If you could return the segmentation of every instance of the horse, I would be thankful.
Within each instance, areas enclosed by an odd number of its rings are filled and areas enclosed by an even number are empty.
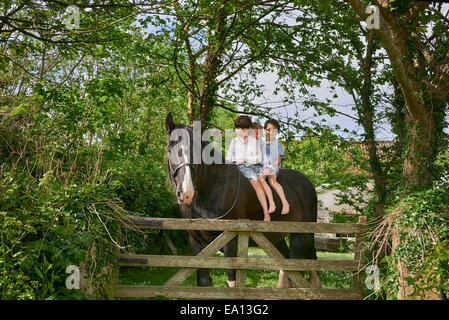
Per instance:
[[[236,219],[263,220],[262,209],[255,192],[248,179],[245,178],[234,164],[226,163],[224,157],[206,141],[201,141],[201,151],[207,147],[211,154],[221,159],[221,163],[206,164],[203,160],[193,162],[193,127],[182,124],[175,124],[172,116],[169,112],[166,117],[165,126],[169,137],[166,151],[169,179],[173,185],[183,218]],[[273,192],[276,209],[271,215],[271,221],[291,221],[316,222],[317,216],[317,196],[315,188],[308,178],[300,172],[290,169],[281,168],[277,180],[283,187],[290,206],[290,212],[284,216],[280,214],[282,206],[280,198]],[[286,258],[295,259],[317,259],[313,233],[290,233],[290,249],[285,240],[287,234],[279,233],[266,233],[265,235]],[[215,231],[194,231],[190,230],[188,235],[191,248],[196,255],[220,234]],[[211,280],[208,269],[200,268],[197,272],[197,286],[211,286]],[[221,250],[226,257],[235,257],[237,252],[237,241],[235,237]],[[280,271],[277,288],[293,287],[293,284],[284,273]],[[312,288],[321,288],[321,283],[317,271],[310,271],[309,281]],[[235,287],[235,270],[228,270],[228,286]],[[185,135],[188,139],[169,139],[174,130]]]

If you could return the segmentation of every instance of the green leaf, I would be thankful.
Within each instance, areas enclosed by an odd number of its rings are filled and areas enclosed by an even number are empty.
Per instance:
[[[42,280],[45,280],[43,275],[40,269],[35,265],[33,266],[36,273]]]

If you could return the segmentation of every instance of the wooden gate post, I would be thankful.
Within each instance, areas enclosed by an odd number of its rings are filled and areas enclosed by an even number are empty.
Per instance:
[[[239,232],[238,235],[237,258],[247,258],[248,256],[248,250],[249,234],[246,232]],[[245,269],[237,269],[236,272],[236,287],[245,287],[246,285],[246,278],[247,270]]]
[[[358,269],[353,275],[353,289],[359,292],[362,298],[363,297],[364,287],[364,280],[365,258],[365,248],[366,234],[367,230],[365,229],[364,231],[355,235],[354,256],[354,260],[358,262]],[[359,216],[358,224],[366,225],[367,221],[366,216]]]

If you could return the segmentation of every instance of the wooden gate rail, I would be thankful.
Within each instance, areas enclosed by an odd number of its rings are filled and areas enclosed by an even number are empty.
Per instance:
[[[364,257],[363,250],[367,228],[366,223],[366,217],[361,216],[357,224],[297,222],[234,220],[185,219],[169,218],[146,218],[129,216],[123,227],[143,229],[194,230],[224,231],[218,237],[199,253],[195,256],[148,255],[136,254],[117,254],[118,266],[175,267],[182,268],[161,286],[139,286],[119,285],[114,286],[116,297],[131,297],[148,298],[160,295],[170,298],[208,298],[212,297],[220,299],[363,299],[363,277]],[[261,232],[304,233],[355,233],[354,260],[325,260],[303,259],[286,259],[268,239]],[[232,288],[202,287],[191,287],[181,286],[182,282],[199,268],[236,269],[236,287]],[[298,271],[353,271],[353,289],[312,289],[309,284]],[[282,270],[292,280],[297,288],[246,288],[246,271],[249,269]],[[212,257],[217,252],[236,236],[238,237],[237,250],[237,257]],[[265,251],[269,258],[248,258],[248,249],[249,237]]]
[[[322,289],[300,288],[239,288],[217,287],[198,287],[176,286],[169,287],[163,286],[118,285],[116,288],[116,297],[131,298],[151,298],[157,296],[164,296],[168,298],[207,299],[230,299],[248,300],[252,299],[285,300],[296,300],[300,299],[307,300],[333,300],[337,299],[346,300],[354,300],[361,299],[360,293],[354,290],[348,289]]]
[[[130,225],[139,229],[156,229],[179,230],[197,230],[220,231],[272,232],[293,233],[363,233],[366,229],[366,223],[361,222],[359,219],[359,223],[329,223],[307,222],[271,221],[268,223],[263,221],[243,220],[224,220],[202,219],[161,218],[128,217],[127,219]],[[358,218],[366,218],[367,217],[362,216]],[[124,224],[125,228],[128,225]]]
[[[221,257],[212,257],[182,256],[160,255],[147,255],[125,254],[120,254],[117,256],[120,266],[172,267],[207,268],[232,269],[253,269],[276,270],[320,271],[354,271],[358,270],[358,265],[357,261],[347,260],[323,260],[301,259],[289,259],[285,261],[276,259],[266,258],[262,259],[258,258],[237,258],[231,257],[224,259]]]

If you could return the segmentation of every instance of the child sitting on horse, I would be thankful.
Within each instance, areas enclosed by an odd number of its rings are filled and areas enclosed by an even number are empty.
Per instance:
[[[270,119],[265,122],[264,128],[266,140],[265,142],[261,141],[261,145],[263,156],[263,168],[258,167],[259,181],[265,181],[267,176],[269,183],[273,189],[275,189],[281,200],[283,208],[282,209],[281,214],[287,214],[289,211],[289,204],[287,200],[282,186],[277,181],[277,177],[279,174],[279,170],[281,166],[281,162],[285,155],[284,149],[281,143],[276,138],[278,132],[280,128],[279,122],[274,119]],[[272,194],[270,188],[263,187],[270,201],[272,201]],[[268,189],[270,193],[267,193]]]
[[[263,173],[263,163],[261,163],[254,168],[258,177],[258,180],[264,191],[268,199],[268,214],[275,212],[276,208],[271,189],[266,181],[265,176]],[[258,141],[260,149],[262,150],[262,156],[263,154],[264,143],[262,139],[263,129],[261,124],[257,122],[253,122],[251,127],[252,129],[250,134]]]
[[[225,159],[236,164],[241,173],[248,179],[255,191],[263,210],[264,217],[264,221],[271,221],[268,211],[266,199],[264,191],[258,180],[255,170],[256,166],[262,163],[262,151],[259,144],[255,138],[249,135],[252,123],[250,117],[242,115],[237,118],[234,123],[237,137],[232,139]]]

